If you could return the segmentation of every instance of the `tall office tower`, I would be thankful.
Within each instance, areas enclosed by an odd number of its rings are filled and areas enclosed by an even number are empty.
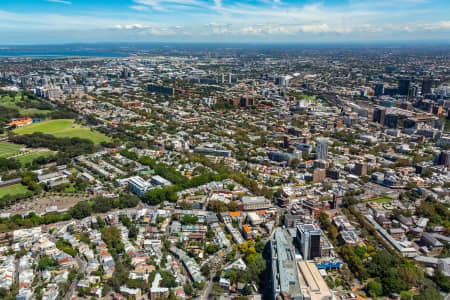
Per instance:
[[[410,79],[408,78],[402,78],[398,80],[398,94],[401,95],[408,95],[408,93],[410,85]]]
[[[424,78],[422,84],[422,95],[431,94],[432,92],[432,84],[433,82],[431,78]]]
[[[288,148],[290,144],[290,138],[288,136],[284,136],[283,139],[283,146],[284,148]]]
[[[317,159],[320,160],[327,160],[328,154],[328,140],[323,138],[319,138],[316,142],[317,143],[316,145]]]
[[[221,75],[221,83],[224,84],[225,82],[225,75],[223,72]]]
[[[313,259],[317,257],[321,257],[321,242],[320,244],[321,236],[321,232],[315,228],[314,224],[303,224],[297,226],[296,240],[302,254],[304,260],[309,260]]]
[[[363,162],[357,162],[355,165],[354,169],[354,173],[359,176],[363,176],[367,175],[367,163]]]
[[[290,77],[288,76],[280,76],[279,79],[279,85],[283,87],[287,87],[289,82]]]
[[[439,155],[439,159],[438,163],[439,165],[443,165],[447,167],[450,167],[450,151],[442,151]]]
[[[383,95],[384,93],[384,83],[376,83],[374,88],[375,92],[375,96],[377,96],[378,97]]]
[[[228,75],[228,83],[231,84],[232,82],[232,75],[230,72]]]
[[[373,117],[373,122],[375,122],[379,123],[383,125],[385,120],[386,110],[387,109],[377,108],[374,110]]]
[[[409,90],[408,95],[410,97],[417,97],[419,88],[417,85],[413,85]]]

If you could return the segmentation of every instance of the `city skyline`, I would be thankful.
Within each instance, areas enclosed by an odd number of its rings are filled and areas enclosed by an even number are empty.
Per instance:
[[[212,1],[194,0],[141,0],[109,1],[107,5],[97,0],[88,1],[82,0],[41,0],[35,1],[5,1],[0,11],[0,37],[3,45],[24,44],[114,42],[222,42],[279,43],[368,42],[391,41],[447,41],[450,31],[450,21],[447,13],[450,8],[450,3],[442,0],[401,0],[372,2],[368,1],[290,1],[284,0],[234,1],[216,0]]]

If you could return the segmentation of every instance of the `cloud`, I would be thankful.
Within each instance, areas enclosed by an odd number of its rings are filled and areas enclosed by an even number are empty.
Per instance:
[[[351,27],[339,26],[331,26],[327,24],[323,23],[324,24],[316,24],[302,25],[301,24],[300,29],[302,32],[319,34],[317,33],[350,33],[355,30]],[[361,26],[357,26],[359,31],[364,31],[366,27]]]
[[[428,24],[424,24],[423,26],[423,29],[428,30],[450,30],[450,21],[441,21],[439,22],[432,23]]]
[[[50,2],[64,4],[69,5],[73,3],[71,1],[61,0],[47,0],[45,1]]]
[[[310,25],[304,25],[300,26],[300,29],[304,32],[315,33],[319,33],[330,32],[330,27],[326,24],[314,24]]]
[[[202,2],[195,0],[132,0],[136,3],[140,5],[137,6],[147,6],[152,8],[152,9],[161,11],[168,10],[168,7],[177,6],[182,8],[185,7],[185,8],[190,6],[197,7],[202,7],[206,5]],[[222,1],[220,0],[215,0],[215,2],[218,1]]]
[[[150,36],[154,35],[157,36],[173,36],[178,34],[187,35],[190,33],[185,31],[185,27],[181,25],[169,26],[146,25],[140,24],[128,24],[124,25],[120,24],[115,26],[111,29],[116,30],[123,32],[127,32],[138,35],[143,36],[147,35]]]
[[[149,8],[147,6],[139,5],[134,5],[130,6],[131,9],[139,11],[147,11]]]
[[[145,26],[141,24],[137,24],[123,25],[119,25],[121,24],[114,26],[115,29],[122,30],[140,30],[146,28],[150,28],[147,26]]]

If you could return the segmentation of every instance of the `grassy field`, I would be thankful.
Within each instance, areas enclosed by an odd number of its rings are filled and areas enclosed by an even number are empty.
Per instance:
[[[391,202],[393,199],[388,197],[379,197],[377,198],[373,198],[368,200],[368,201],[372,201],[376,202],[380,204],[387,203]]]
[[[14,130],[15,133],[20,134],[28,134],[36,132],[40,132],[49,134],[53,134],[57,132],[65,130],[69,127],[70,128],[73,124],[73,120],[69,120],[64,119],[60,120],[50,120],[32,124],[30,125],[21,127]]]
[[[51,151],[41,151],[37,152],[33,152],[29,153],[16,157],[16,160],[20,162],[23,165],[30,163],[35,159],[39,157],[48,157],[52,155],[57,152]]]
[[[2,197],[9,194],[10,195],[16,195],[25,194],[28,190],[25,186],[19,183],[20,184],[11,185],[6,187],[0,188],[0,197]]]
[[[62,119],[58,120],[49,120],[15,129],[14,132],[18,134],[28,134],[36,132],[40,132],[53,135],[57,137],[76,137],[88,139],[97,144],[104,141],[110,141],[110,138],[100,133],[95,131],[91,131],[90,129],[77,124],[74,124],[74,120],[66,119]]]
[[[0,142],[0,157],[7,157],[12,155],[18,153],[20,148],[22,148],[23,147],[19,145],[2,142]]]
[[[305,99],[309,100],[313,102],[316,102],[315,98],[311,96],[304,94],[302,94],[297,97],[300,99]]]
[[[21,97],[22,96],[18,95],[14,98],[9,97],[11,96],[6,95],[2,97],[0,95],[0,106],[2,106],[10,108],[14,108],[18,109],[21,114],[26,116],[29,115],[37,113],[46,114],[50,112],[49,110],[42,110],[34,108],[29,108],[27,109],[17,106],[16,102],[17,102],[21,101]],[[36,102],[38,101],[34,100],[32,100]],[[25,99],[27,98],[25,95]]]

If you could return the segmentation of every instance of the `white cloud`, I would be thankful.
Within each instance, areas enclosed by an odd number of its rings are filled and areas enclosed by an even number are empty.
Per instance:
[[[423,29],[428,30],[450,30],[450,21],[441,21],[439,22],[432,23],[428,24],[424,24],[423,26]]]
[[[71,1],[61,0],[45,0],[48,2],[58,3],[65,4],[69,5],[73,3]]]
[[[313,24],[309,25],[304,25],[300,26],[300,29],[304,32],[315,33],[319,33],[330,32],[330,27],[326,24]]]
[[[169,26],[146,25],[140,24],[128,24],[124,25],[120,24],[119,25],[115,25],[112,29],[139,35],[143,36],[147,35],[152,36],[150,35],[165,36],[173,36],[179,34],[185,35],[190,33],[185,31],[185,27],[181,25]]]
[[[185,7],[191,6],[200,7],[205,6],[205,4],[199,1],[195,0],[132,0],[136,3],[140,5],[147,6],[151,7],[152,9],[161,11],[168,10],[168,6],[172,6]]]
[[[149,26],[145,26],[141,24],[136,24],[120,25],[121,24],[113,26],[115,29],[124,30],[139,30],[147,28],[149,28]]]
[[[130,6],[131,9],[139,11],[147,11],[149,9],[148,6],[140,5],[134,5]]]
[[[341,26],[331,26],[327,24],[323,23],[324,24],[315,24],[301,25],[300,28],[301,31],[309,33],[339,33],[350,33],[355,30],[351,27]],[[364,31],[365,28],[358,25],[358,27],[357,25],[359,31]]]

